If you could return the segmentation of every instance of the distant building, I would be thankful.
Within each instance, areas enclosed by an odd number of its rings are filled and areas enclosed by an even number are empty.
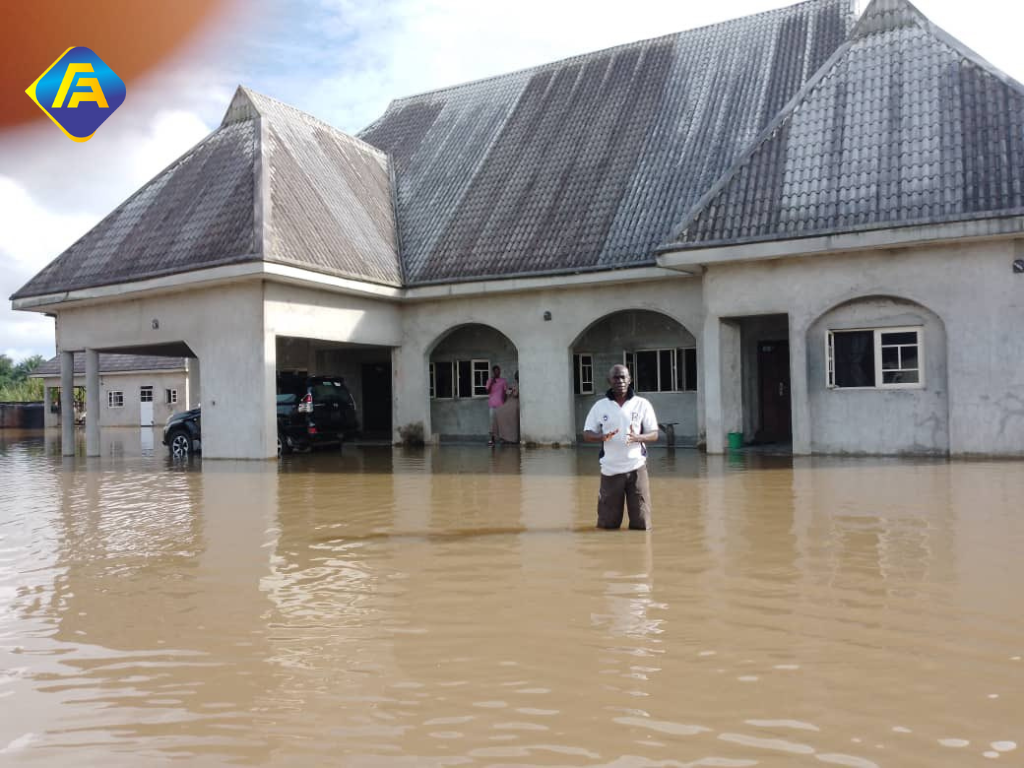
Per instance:
[[[367,428],[399,436],[420,430],[431,440],[482,438],[488,425],[484,383],[491,365],[520,375],[521,433],[525,441],[571,443],[613,362],[629,363],[637,385],[680,441],[720,453],[731,440],[791,443],[794,453],[1024,454],[1024,89],[936,26],[905,0],[874,0],[859,17],[855,0],[814,1],[393,101],[382,116],[355,138],[284,104],[240,87],[217,129],[80,239],[13,296],[14,308],[55,314],[58,349],[117,351],[190,358],[191,392],[203,392],[204,452],[211,457],[261,458],[275,456],[275,384],[278,371],[345,375]]]
[[[187,360],[180,358],[118,354],[100,354],[99,358],[100,380],[100,410],[98,416],[100,426],[141,426],[162,425],[172,413],[186,409],[188,380],[187,375]],[[60,427],[60,406],[59,391],[61,384],[60,357],[54,357],[37,368],[29,377],[42,379],[44,384],[45,427]],[[74,358],[75,388],[85,389],[85,365],[84,354],[78,353]],[[85,414],[84,393],[76,399],[76,421],[88,418],[92,414]]]

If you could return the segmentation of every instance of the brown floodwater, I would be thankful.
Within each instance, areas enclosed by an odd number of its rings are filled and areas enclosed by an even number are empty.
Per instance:
[[[111,429],[103,435],[103,458],[62,459],[57,434],[0,432],[0,764],[53,766],[226,765],[478,766],[495,765],[650,766],[926,766],[1021,765],[1024,752],[1024,463],[739,455],[711,458],[691,450],[651,451],[654,531],[594,531],[597,467],[594,449],[349,447],[272,462],[170,461],[150,434]]]

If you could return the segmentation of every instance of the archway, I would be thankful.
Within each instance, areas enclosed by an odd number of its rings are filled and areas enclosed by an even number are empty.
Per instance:
[[[660,423],[666,425],[663,438],[675,445],[695,445],[698,438],[698,358],[696,337],[676,320],[659,312],[638,309],[617,311],[597,319],[576,338],[569,349],[576,436],[580,441],[586,417],[595,400],[605,392],[607,371],[615,364],[624,364],[630,368],[636,392],[651,401]]]
[[[428,396],[430,400],[431,429],[440,441],[487,441],[490,433],[489,396],[485,386],[494,366],[500,366],[502,377],[512,386],[518,367],[518,351],[514,343],[497,329],[483,324],[474,323],[456,327],[439,336],[427,352],[428,376]]]

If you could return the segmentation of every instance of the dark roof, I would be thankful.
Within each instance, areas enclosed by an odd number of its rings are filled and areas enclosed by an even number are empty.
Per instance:
[[[854,0],[814,0],[794,6],[581,56],[469,84],[397,100],[359,137],[388,152],[394,165],[398,227],[408,284],[652,264],[654,247],[665,239],[688,211],[842,43],[854,21]]]
[[[254,163],[259,155],[257,145],[258,131],[254,121],[220,127],[137,192],[23,286],[11,299],[43,295],[84,288],[121,283],[254,258]]]
[[[672,248],[778,239],[1024,213],[1024,89],[933,24],[906,0],[874,0],[835,57],[684,220]]]
[[[136,193],[15,293],[13,299],[132,281],[240,262],[268,261],[294,265],[333,275],[393,285],[401,284],[386,157],[376,149],[288,106],[240,87],[219,128]],[[269,184],[269,195],[264,195],[262,185]]]
[[[122,373],[138,371],[184,371],[186,367],[185,358],[175,357],[151,356],[120,354],[109,354],[99,353],[99,367],[101,373]],[[60,376],[60,356],[56,356],[45,362],[32,371],[30,376],[37,377]],[[74,371],[76,375],[85,375],[85,354],[77,351],[74,355]]]

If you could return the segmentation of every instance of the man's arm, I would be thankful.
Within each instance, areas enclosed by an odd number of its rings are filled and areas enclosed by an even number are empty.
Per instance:
[[[605,442],[609,440],[620,431],[617,429],[608,433],[598,432],[587,430],[583,431],[584,442]]]
[[[631,431],[627,436],[627,443],[640,443],[655,442],[659,439],[660,434],[653,408],[648,406],[645,410],[640,427],[643,431],[637,435]]]

